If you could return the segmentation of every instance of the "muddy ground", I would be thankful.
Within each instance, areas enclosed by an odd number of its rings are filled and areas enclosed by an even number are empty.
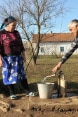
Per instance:
[[[2,94],[0,94],[0,117],[78,117],[78,97],[76,96],[68,98],[67,97],[67,101],[65,96],[65,98],[47,99],[40,99],[39,96],[33,97],[26,97],[26,95],[24,94],[20,94],[16,95],[18,96],[18,99],[16,100],[12,100],[8,97],[7,97]],[[76,102],[77,100],[77,104]],[[75,101],[72,101],[73,100]]]
[[[78,117],[78,90],[74,91],[74,92],[75,95],[71,95],[64,98],[53,97],[50,99],[40,99],[39,95],[38,95],[35,97],[26,97],[25,92],[22,92],[22,90],[20,87],[20,94],[18,90],[16,93],[18,97],[18,99],[16,100],[11,100],[9,97],[7,88],[3,86],[1,86],[0,91],[0,117]],[[33,90],[38,91],[36,90],[35,89],[37,89],[38,88],[33,85],[34,89]],[[56,91],[53,92],[56,93]],[[73,92],[73,91],[71,91],[69,92]],[[32,89],[32,87],[30,88]]]

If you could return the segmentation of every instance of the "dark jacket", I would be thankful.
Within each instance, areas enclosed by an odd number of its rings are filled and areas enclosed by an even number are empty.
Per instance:
[[[61,60],[62,64],[69,58],[78,47],[78,36],[76,39],[75,37],[73,44],[72,42],[71,47],[67,52],[62,58]]]

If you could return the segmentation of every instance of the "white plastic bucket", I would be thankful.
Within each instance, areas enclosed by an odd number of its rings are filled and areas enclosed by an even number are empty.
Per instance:
[[[54,83],[44,82],[40,82],[42,83],[37,83],[39,95],[39,97],[43,99],[47,99],[52,98],[52,92],[54,87]]]

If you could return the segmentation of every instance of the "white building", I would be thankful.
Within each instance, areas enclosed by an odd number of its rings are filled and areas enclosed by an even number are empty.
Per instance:
[[[53,55],[54,54],[58,55],[62,55],[66,53],[66,52],[70,47],[74,39],[74,36],[72,34],[68,33],[52,33],[50,34],[41,34],[40,38],[40,42],[39,47],[40,45],[39,51],[39,55]],[[34,34],[33,37],[32,41],[34,49],[35,50],[38,38],[38,34]],[[78,54],[78,49],[73,53],[74,54]]]

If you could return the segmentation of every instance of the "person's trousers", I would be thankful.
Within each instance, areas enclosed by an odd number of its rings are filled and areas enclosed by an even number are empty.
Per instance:
[[[22,86],[26,92],[29,91],[29,87],[28,84],[27,79],[23,79],[25,80],[21,80],[20,82]],[[10,95],[15,95],[15,84],[11,84],[9,85],[8,86]]]

